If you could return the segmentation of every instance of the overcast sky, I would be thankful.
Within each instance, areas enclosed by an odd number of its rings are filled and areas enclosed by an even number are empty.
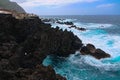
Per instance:
[[[33,13],[41,15],[120,15],[120,0],[10,0],[16,2],[22,7],[27,11],[25,12]]]

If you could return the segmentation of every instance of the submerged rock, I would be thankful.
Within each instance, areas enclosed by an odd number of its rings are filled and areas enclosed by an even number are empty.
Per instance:
[[[110,56],[110,55],[102,50],[100,49],[96,49],[96,47],[92,44],[87,44],[87,45],[82,47],[80,51],[82,55],[90,55],[98,59],[105,58],[111,57]]]

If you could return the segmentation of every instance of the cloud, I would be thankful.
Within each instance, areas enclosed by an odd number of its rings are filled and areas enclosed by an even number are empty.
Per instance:
[[[102,4],[97,6],[97,8],[107,8],[112,7],[116,4],[112,3],[107,3],[109,4]]]
[[[33,7],[42,6],[40,5],[45,6],[59,6],[71,4],[76,3],[85,3],[83,2],[89,3],[94,2],[99,0],[10,0],[12,1],[19,2],[17,3],[24,7]]]

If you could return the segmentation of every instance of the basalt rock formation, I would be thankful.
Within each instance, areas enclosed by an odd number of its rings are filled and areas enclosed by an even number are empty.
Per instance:
[[[0,80],[67,80],[64,78],[57,74],[55,74],[55,72],[50,66],[46,67],[42,65],[43,60],[45,59],[47,55],[53,54],[59,56],[69,56],[69,54],[73,53],[77,50],[82,46],[82,41],[76,36],[71,32],[61,30],[57,27],[58,28],[51,28],[51,26],[52,25],[43,23],[39,17],[35,17],[37,16],[31,18],[17,19],[10,14],[0,14]]]
[[[50,24],[47,24],[43,23],[39,17],[35,16],[30,16],[26,18],[18,19],[11,14],[0,14],[0,80],[66,80],[66,79],[58,74],[56,74],[54,70],[49,66],[48,67],[42,65],[43,60],[47,57],[45,56],[53,54],[55,55],[65,57],[70,55],[68,54],[74,54],[77,49],[78,51],[81,47],[81,54],[86,55],[86,54],[91,55],[97,58],[98,59],[109,57],[111,56],[100,49],[96,49],[93,44],[89,44],[86,46],[82,47],[83,45],[81,40],[71,32],[69,32],[66,30],[59,29],[59,27],[53,28],[52,28]]]
[[[111,57],[110,56],[110,55],[102,50],[100,49],[96,49],[96,47],[92,44],[87,44],[87,45],[82,47],[80,51],[82,55],[89,55],[93,56],[98,59],[105,58]]]

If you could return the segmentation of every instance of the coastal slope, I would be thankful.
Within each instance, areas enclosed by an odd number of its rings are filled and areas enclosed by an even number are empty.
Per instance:
[[[11,2],[8,0],[0,0],[0,8],[3,9],[14,10],[18,12],[25,13],[25,10],[15,2]]]

